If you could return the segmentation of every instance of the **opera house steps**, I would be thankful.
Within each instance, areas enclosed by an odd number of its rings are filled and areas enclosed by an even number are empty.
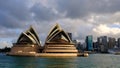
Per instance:
[[[48,47],[76,47],[72,44],[68,44],[70,45],[67,44],[68,45],[63,44],[53,44],[55,45],[51,44],[47,45],[49,44],[45,45]]]
[[[44,53],[76,53],[78,51],[76,50],[69,50],[63,49],[65,50],[58,49],[54,50],[56,49],[49,49],[44,51],[46,52]]]
[[[74,47],[70,48],[72,47],[48,47],[48,49],[77,49]]]
[[[36,56],[43,57],[76,57],[79,56],[75,53],[61,53],[63,54],[59,53],[38,53],[40,54],[36,54]]]

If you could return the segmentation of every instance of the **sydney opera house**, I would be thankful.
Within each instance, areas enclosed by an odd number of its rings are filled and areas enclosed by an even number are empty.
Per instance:
[[[77,56],[78,52],[78,51],[74,45],[74,44],[67,33],[57,24],[51,29],[51,30],[48,35],[45,41],[45,42],[44,46],[41,46],[40,41],[37,34],[33,28],[31,27],[25,32],[22,33],[18,39],[16,43],[14,43],[10,53],[7,54],[12,55],[27,56],[43,56],[41,57],[46,56]],[[42,51],[39,50],[42,48]]]

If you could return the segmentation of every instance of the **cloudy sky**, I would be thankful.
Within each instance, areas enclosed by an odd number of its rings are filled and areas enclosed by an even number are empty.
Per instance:
[[[12,46],[12,43],[15,42],[21,33],[22,32],[29,28],[30,25],[32,25],[35,29],[39,35],[40,40],[44,43],[44,41],[48,33],[51,28],[55,23],[59,23],[64,30],[68,32],[72,32],[73,34],[73,39],[78,39],[82,41],[85,39],[86,35],[93,35],[95,41],[97,37],[101,36],[106,35],[109,37],[113,37],[117,38],[120,37],[120,0],[0,0],[0,48],[7,46]]]

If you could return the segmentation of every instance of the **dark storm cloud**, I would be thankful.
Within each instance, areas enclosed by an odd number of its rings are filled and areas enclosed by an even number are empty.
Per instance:
[[[8,28],[18,28],[23,26],[25,24],[23,23],[21,22],[24,21],[25,21],[29,19],[30,15],[29,10],[27,6],[27,1],[23,0],[0,0],[0,26],[2,26]]]
[[[18,38],[21,32],[29,28],[29,25],[33,25],[36,29],[39,35],[41,40],[45,39],[51,27],[52,26],[57,22],[66,30],[72,32],[74,36],[72,36],[76,39],[80,39],[84,40],[86,35],[90,35],[89,34],[96,36],[96,37],[99,36],[102,34],[99,35],[98,32],[94,33],[93,29],[97,29],[94,31],[99,31],[102,29],[104,32],[104,28],[102,28],[101,29],[100,25],[104,25],[108,26],[108,22],[110,26],[111,25],[115,24],[112,22],[117,22],[119,27],[120,19],[120,0],[43,0],[45,1],[41,0],[0,0],[0,38],[3,38],[14,39],[10,37]],[[120,34],[116,34],[117,38],[118,36]],[[111,31],[111,27],[106,27],[109,28]],[[115,30],[117,30],[116,29],[112,28]],[[100,28],[96,28],[99,27],[100,27]],[[111,32],[110,35],[112,34]],[[118,28],[117,29],[118,30],[119,30]],[[119,31],[115,31],[117,32]]]
[[[49,0],[48,3],[45,7],[42,3],[35,1],[37,2],[31,3],[34,1],[28,0],[0,0],[0,25],[6,27],[12,28],[15,27],[15,28],[24,26],[24,22],[34,21],[38,20],[36,21],[53,21],[59,19],[61,19],[62,17],[62,16],[59,16],[63,14],[63,17],[63,18],[68,18],[76,19],[80,18],[85,17],[93,13],[97,14],[112,13],[118,12],[120,9],[120,3],[119,5],[120,1],[120,0],[56,0],[58,1],[54,0],[52,2],[54,1],[54,4],[50,4]],[[28,5],[33,4],[31,7]],[[28,24],[30,24],[29,22]]]
[[[120,0],[102,0],[96,1],[98,0],[96,0],[88,1],[91,3],[88,3],[88,5],[89,10],[93,11],[91,12],[100,13],[114,13],[120,11],[120,6],[119,8],[120,4]]]
[[[31,0],[0,0],[0,26],[2,26],[8,28],[21,28],[25,27],[25,24],[32,24],[29,22],[34,21],[50,21],[58,19],[59,17],[54,11],[52,7],[50,8],[49,6],[49,8],[43,5],[39,2],[40,3],[36,2],[35,2]]]
[[[52,1],[56,2],[51,6],[51,3],[50,5],[49,0],[47,6],[45,6],[39,2],[31,3],[34,1],[28,0],[0,0],[0,24],[1,26],[10,27],[20,27],[24,25],[23,21],[24,22],[33,20],[42,21],[51,21],[59,19],[61,19],[60,14],[65,14],[63,18],[70,18],[74,19],[87,16],[93,13],[99,14],[110,13],[114,13],[119,11],[120,9],[120,3],[119,5],[120,1],[120,0],[56,0],[58,1],[54,0]],[[28,6],[32,3],[33,5],[32,7]],[[59,13],[55,13],[55,11],[57,12]]]
[[[1,10],[10,14],[20,20],[25,20],[29,19],[30,14],[29,13],[29,8],[28,7],[29,1],[25,0],[0,0],[0,10]]]
[[[81,17],[88,14],[85,13],[87,13],[87,9],[86,6],[83,6],[86,4],[85,0],[70,0],[72,1],[68,0],[57,0],[57,10],[61,13],[66,13],[66,17],[75,18],[77,18],[81,16]]]
[[[59,16],[53,11],[53,8],[49,8],[45,6],[44,6],[40,3],[36,3],[31,9],[31,11],[34,15],[34,19],[40,21],[49,21],[53,20],[58,19]]]
[[[4,11],[5,12],[1,11],[0,12],[0,26],[8,28],[17,28],[22,26],[22,24],[20,24],[19,20],[14,17],[8,13]]]
[[[120,11],[120,6],[119,8],[120,4],[120,0],[58,0],[56,1],[57,3],[57,8],[60,13],[64,13],[62,12],[66,13],[66,17],[73,18],[73,19],[81,17],[84,17],[89,15],[93,13],[100,14],[104,14],[105,13],[109,14],[110,13],[114,13]]]

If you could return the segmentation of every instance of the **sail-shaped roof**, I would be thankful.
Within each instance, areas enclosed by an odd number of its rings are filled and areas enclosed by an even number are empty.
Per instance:
[[[56,24],[49,33],[46,39],[46,43],[58,43],[56,42],[63,43],[72,43],[71,39],[70,38],[67,33],[63,30],[61,28],[59,25],[60,24]]]
[[[39,38],[36,31],[34,30],[32,26],[30,26],[29,30],[25,32],[29,32],[28,31],[32,33],[34,35],[38,42],[40,42]]]
[[[40,42],[37,34],[31,25],[30,28],[26,31],[22,33],[21,34],[18,39],[17,42],[18,43],[28,43],[40,45]]]

